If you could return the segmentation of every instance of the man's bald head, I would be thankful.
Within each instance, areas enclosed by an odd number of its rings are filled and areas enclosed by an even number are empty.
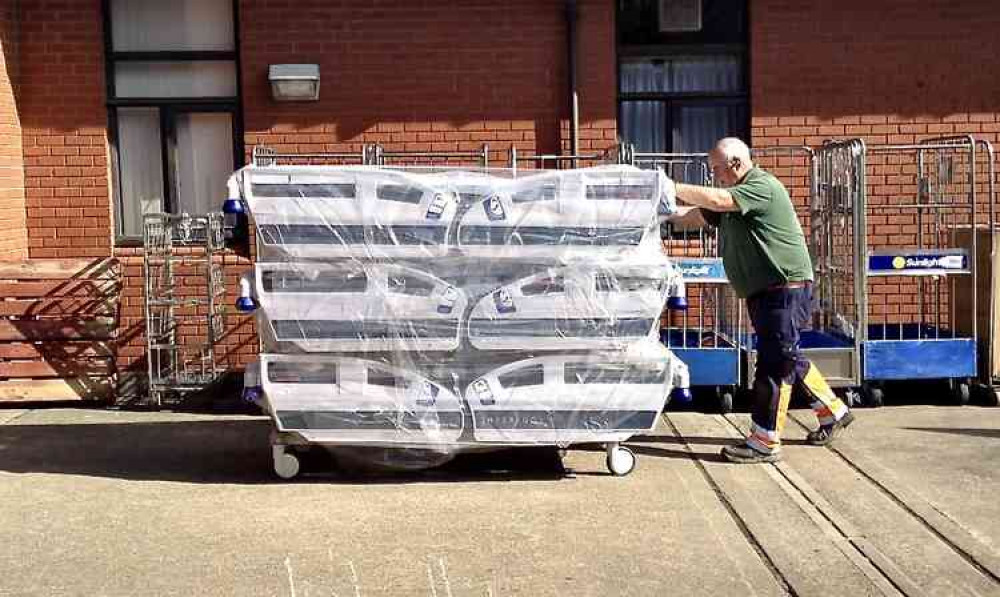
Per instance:
[[[727,137],[719,140],[709,155],[709,163],[716,181],[726,186],[732,186],[742,179],[744,175],[753,168],[749,147],[740,139],[733,137]]]

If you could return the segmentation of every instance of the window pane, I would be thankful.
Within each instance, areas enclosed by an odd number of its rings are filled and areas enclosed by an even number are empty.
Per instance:
[[[211,97],[236,97],[237,91],[235,63],[228,61],[194,61],[192,62],[120,62],[115,65],[115,93],[118,98],[188,98]]]
[[[698,56],[672,58],[669,62],[669,75],[667,85],[667,92],[738,92],[744,90],[741,61],[738,57],[728,56]]]
[[[142,214],[163,211],[163,175],[159,112],[157,108],[129,108],[117,109],[120,186],[118,196],[120,220],[118,230],[126,236],[139,236],[142,232]]]
[[[633,144],[637,152],[667,152],[666,124],[666,110],[664,102],[656,101],[627,101],[622,103],[621,115],[622,119],[621,128],[625,140]]]
[[[742,59],[738,56],[680,56],[636,59],[623,62],[621,66],[621,93],[655,92],[668,93],[695,92],[740,92],[745,90]]]
[[[745,117],[745,109],[741,106],[719,105],[709,105],[705,106],[680,106],[674,109],[673,152],[708,152],[718,139],[729,136],[745,136],[743,121]]]
[[[235,49],[232,4],[231,0],[111,0],[112,42],[114,51],[195,51],[202,50],[231,51]]]
[[[225,196],[227,179],[234,169],[233,160],[233,140],[232,117],[230,113],[182,113],[177,116],[176,124],[177,140],[175,151],[177,198],[175,211],[196,214],[203,214],[220,209],[221,201]]]
[[[622,63],[620,72],[621,80],[621,93],[662,92],[666,90],[666,65],[663,61],[643,60],[637,60]]]

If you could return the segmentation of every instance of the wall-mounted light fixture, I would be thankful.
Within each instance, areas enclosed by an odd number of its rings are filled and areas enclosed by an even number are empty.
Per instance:
[[[271,86],[272,97],[276,101],[315,101],[319,99],[320,74],[318,64],[274,64],[269,66],[268,78]]]

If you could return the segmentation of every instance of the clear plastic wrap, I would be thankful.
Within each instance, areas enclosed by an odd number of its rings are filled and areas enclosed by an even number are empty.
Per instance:
[[[233,175],[229,190],[249,213],[257,230],[258,262],[242,283],[241,305],[256,309],[261,345],[260,362],[247,370],[247,393],[273,415],[279,444],[315,443],[330,446],[400,450],[406,468],[414,466],[413,450],[426,450],[436,456],[415,461],[440,463],[459,451],[504,446],[624,441],[633,434],[651,429],[674,388],[687,388],[687,368],[658,342],[659,318],[669,297],[683,298],[681,277],[661,251],[657,218],[676,211],[672,182],[659,172],[620,166],[530,173],[519,177],[459,171],[420,173],[373,167],[248,167]]]

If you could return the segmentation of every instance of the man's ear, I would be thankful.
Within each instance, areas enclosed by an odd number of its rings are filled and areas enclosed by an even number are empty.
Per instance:
[[[734,170],[738,170],[740,168],[741,162],[740,158],[736,157],[735,157],[730,160],[730,167],[734,169]]]

